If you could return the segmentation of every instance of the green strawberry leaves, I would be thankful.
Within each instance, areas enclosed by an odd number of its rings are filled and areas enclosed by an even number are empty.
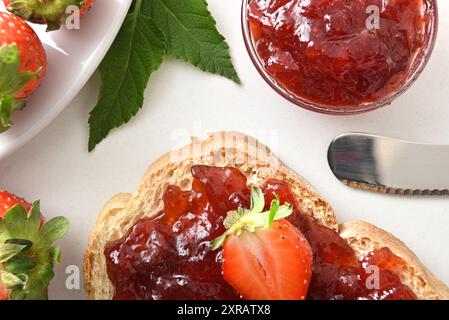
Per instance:
[[[24,101],[18,100],[14,96],[26,83],[40,75],[41,69],[39,69],[35,72],[20,72],[20,53],[17,45],[12,44],[10,45],[4,45],[0,47],[0,133],[1,133],[7,130],[12,126],[11,115],[16,111],[20,110],[24,107],[25,103]]]
[[[47,222],[43,227],[40,233],[40,245],[44,245],[49,246],[55,241],[63,237],[67,233],[69,226],[69,221],[64,217],[56,217]]]
[[[148,84],[151,74],[159,68],[165,55],[185,60],[204,71],[221,75],[239,83],[240,81],[232,63],[229,51],[229,47],[221,34],[217,30],[215,21],[208,10],[206,0],[134,0],[133,5],[118,35],[99,68],[102,84],[97,104],[91,112],[89,120],[90,131],[89,138],[89,151],[93,150],[112,130],[126,124],[142,108],[144,100],[144,92]]]
[[[40,300],[48,298],[48,286],[54,275],[53,268],[55,263],[60,263],[60,249],[52,244],[53,242],[61,238],[68,232],[69,226],[69,221],[63,217],[57,217],[50,220],[46,223],[42,225],[39,206],[39,202],[35,202],[28,213],[21,205],[17,205],[8,210],[3,219],[0,219],[0,263],[2,268],[0,268],[0,280],[5,288],[9,290],[11,299],[17,299]]]
[[[211,250],[217,250],[223,245],[229,235],[234,235],[239,236],[245,231],[254,232],[259,229],[267,228],[271,227],[274,221],[286,218],[293,213],[293,208],[291,204],[286,203],[281,206],[279,197],[276,194],[276,199],[271,202],[269,210],[264,212],[265,202],[263,193],[260,187],[254,186],[251,191],[251,205],[249,210],[247,209],[239,208],[238,210],[229,212],[224,222],[224,225],[227,230],[224,234],[210,242],[210,246]]]
[[[5,270],[6,271],[10,273],[15,274],[25,273],[36,267],[37,263],[33,258],[26,256],[16,256],[12,258],[11,258],[6,265]]]

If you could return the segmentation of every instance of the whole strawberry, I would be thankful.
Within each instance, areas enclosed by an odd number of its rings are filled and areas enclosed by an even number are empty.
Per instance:
[[[11,116],[14,112],[22,109],[25,104],[25,99],[33,93],[38,87],[42,81],[46,73],[47,61],[45,51],[41,42],[31,27],[26,24],[24,20],[12,14],[0,12],[0,119],[0,133],[12,127]]]
[[[73,13],[69,10],[71,6],[77,6],[80,10],[80,16],[84,15],[90,8],[94,1],[95,0],[2,0],[9,11],[23,18],[24,19],[34,23],[47,24],[47,31],[58,30],[62,24],[64,24],[68,16]]]
[[[68,231],[69,223],[65,217],[56,217],[44,223],[39,207],[39,201],[31,205],[24,200],[4,191],[0,191],[0,300],[15,300],[19,299],[36,300],[48,299],[48,285],[54,276],[53,265],[60,262],[60,249],[52,243],[62,237]]]

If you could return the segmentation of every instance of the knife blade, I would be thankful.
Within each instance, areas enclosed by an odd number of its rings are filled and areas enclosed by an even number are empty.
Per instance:
[[[449,195],[449,145],[436,145],[417,143],[370,134],[358,133],[348,133],[336,137],[330,145],[328,152],[328,162],[333,173],[341,182],[351,187],[373,192],[406,195]]]

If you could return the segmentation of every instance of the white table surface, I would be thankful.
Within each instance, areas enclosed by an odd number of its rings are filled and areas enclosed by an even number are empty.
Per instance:
[[[343,132],[360,131],[431,143],[449,143],[449,0],[440,0],[440,23],[437,44],[430,63],[417,83],[404,95],[387,108],[360,116],[339,117],[316,114],[296,107],[277,95],[261,78],[252,64],[244,46],[240,26],[240,1],[209,0],[210,8],[216,18],[219,28],[230,44],[235,65],[243,82],[241,87],[226,79],[203,73],[185,63],[169,59],[152,78],[146,93],[145,108],[126,126],[116,131],[91,154],[87,152],[88,127],[87,122],[89,110],[95,105],[99,84],[99,75],[94,76],[67,108],[48,128],[15,153],[0,162],[0,186],[30,200],[41,199],[42,208],[47,217],[62,215],[72,219],[71,233],[58,243],[62,246],[63,259],[51,288],[51,297],[61,299],[84,299],[84,290],[68,290],[65,285],[67,265],[81,266],[88,235],[104,202],[115,193],[124,191],[133,192],[148,165],[159,156],[180,143],[172,137],[175,132],[196,135],[219,130],[236,130],[251,134],[268,144],[278,135],[277,151],[281,159],[293,169],[306,177],[333,206],[340,221],[366,220],[393,233],[408,244],[428,267],[442,280],[449,284],[449,198],[406,198],[373,194],[352,190],[342,185],[333,177],[326,160],[327,147],[332,138]]]

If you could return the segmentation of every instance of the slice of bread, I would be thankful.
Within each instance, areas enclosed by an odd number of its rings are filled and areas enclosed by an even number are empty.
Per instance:
[[[407,266],[400,275],[402,281],[411,288],[420,299],[449,299],[449,289],[423,266],[415,255],[401,242],[388,233],[366,223],[362,222],[349,223],[339,226],[333,211],[329,204],[317,194],[306,180],[289,169],[265,146],[253,138],[236,132],[221,132],[212,134],[205,140],[192,139],[192,143],[180,149],[166,154],[152,164],[144,176],[135,194],[117,194],[104,207],[91,233],[84,261],[85,288],[89,299],[111,299],[113,295],[113,288],[107,274],[104,252],[105,244],[121,238],[139,219],[157,214],[163,207],[162,194],[168,185],[177,185],[185,189],[191,189],[192,177],[190,173],[191,166],[198,164],[220,166],[231,166],[239,169],[247,176],[249,184],[262,184],[267,178],[277,178],[288,182],[297,198],[302,211],[314,217],[319,223],[340,233],[356,251],[362,256],[376,248],[387,247],[404,260]]]

